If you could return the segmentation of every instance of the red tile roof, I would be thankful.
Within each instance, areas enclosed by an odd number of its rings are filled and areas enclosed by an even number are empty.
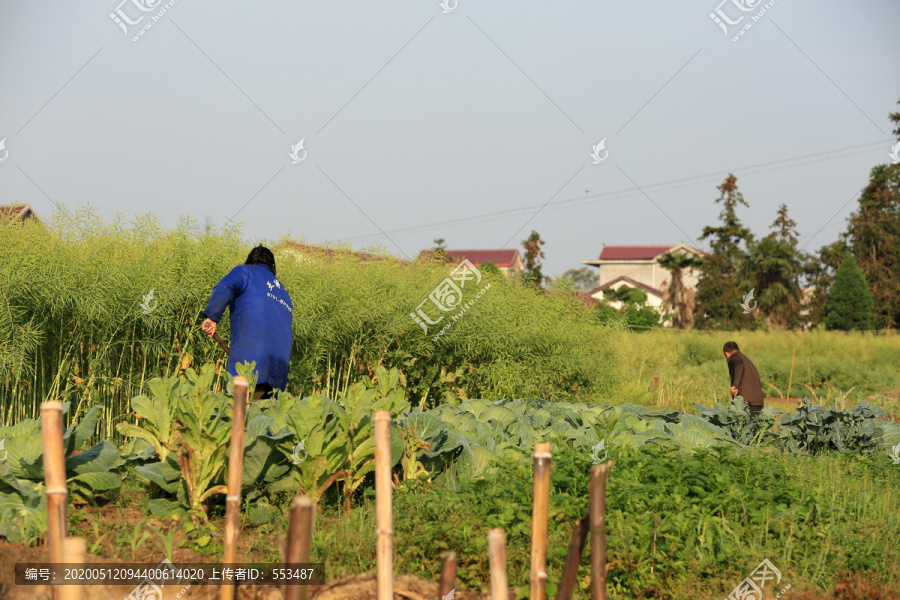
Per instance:
[[[585,303],[589,307],[593,307],[600,303],[594,298],[588,294],[584,292],[577,292],[576,296]]]
[[[510,267],[519,251],[515,249],[474,250],[463,249],[449,249],[445,251],[448,256],[451,256],[460,260],[467,259],[476,266],[482,263],[489,261],[500,267]]]
[[[14,204],[12,205],[0,205],[0,217],[8,218],[10,217],[14,220],[23,220],[30,217],[34,217],[34,214],[29,204]]]
[[[592,290],[587,293],[592,297],[596,294],[620,282],[624,281],[634,287],[642,289],[659,297],[663,297],[663,292],[656,288],[650,286],[626,276],[620,276]]]
[[[457,263],[460,261],[446,254],[446,252],[442,253],[438,250],[433,248],[421,250],[417,258],[418,261],[433,262],[442,262],[445,264]]]
[[[665,253],[677,245],[653,245],[631,246],[608,246],[604,244],[603,248],[597,260],[651,260]]]
[[[620,261],[625,260],[651,260],[660,256],[666,252],[680,246],[683,246],[703,256],[707,255],[703,250],[686,245],[682,244],[666,245],[652,245],[608,246],[604,244],[598,260]]]

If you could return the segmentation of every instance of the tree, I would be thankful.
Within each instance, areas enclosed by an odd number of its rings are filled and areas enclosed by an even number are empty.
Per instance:
[[[805,307],[808,312],[803,318],[798,315],[798,324],[804,326],[814,326],[823,322],[825,318],[829,292],[844,256],[849,252],[849,248],[844,240],[839,240],[820,248],[817,254],[805,257],[804,274],[807,283],[813,289],[809,300]]]
[[[893,131],[894,135],[896,135],[900,140],[900,112],[896,112],[898,113],[893,113],[889,114],[889,119],[894,123],[896,127]],[[897,104],[900,104],[900,100],[899,99]]]
[[[850,216],[846,238],[859,265],[864,273],[874,295],[874,312],[873,325],[877,328],[891,328],[900,326],[900,164],[881,164],[871,169],[869,182],[860,197],[858,209]],[[896,126],[894,132],[900,139],[900,113],[894,113],[889,116]]]
[[[482,274],[482,275],[494,278],[504,278],[506,277],[502,270],[491,261],[485,261],[478,265],[478,269]]]
[[[868,328],[872,318],[874,305],[872,293],[867,284],[863,271],[859,269],[856,260],[853,255],[847,255],[842,262],[836,274],[827,305],[827,314],[825,320],[826,328],[830,330],[864,330]]]
[[[798,241],[798,232],[796,228],[797,223],[788,216],[788,209],[786,204],[782,203],[779,207],[776,220],[772,223],[771,228],[775,230],[771,232],[768,237],[772,239],[788,242],[791,247],[796,248]]]
[[[667,252],[656,260],[661,266],[669,271],[671,275],[670,281],[665,287],[663,298],[663,304],[665,311],[673,313],[672,326],[680,329],[692,329],[694,320],[695,298],[694,291],[684,285],[683,276],[685,271],[699,267],[702,263],[701,259],[685,252],[672,253]]]
[[[433,240],[435,245],[433,250],[440,251],[445,251],[446,247],[445,238],[437,238]]]
[[[741,223],[736,213],[737,205],[749,206],[738,189],[735,176],[729,174],[721,185],[717,186],[721,196],[714,202],[723,206],[719,218],[722,225],[715,227],[705,226],[700,239],[710,239],[711,253],[704,258],[700,277],[698,283],[696,317],[699,326],[723,329],[730,328],[739,322],[741,295],[736,280],[737,267],[742,256],[741,243],[748,247],[754,240],[752,232]]]
[[[584,267],[577,269],[570,269],[566,271],[553,282],[558,287],[562,287],[568,289],[572,289],[584,292],[588,292],[599,286],[599,275],[595,270],[589,267]]]
[[[605,323],[618,322],[622,323],[630,329],[641,331],[660,326],[667,318],[662,318],[658,311],[646,304],[647,294],[643,290],[623,285],[618,288],[608,288],[603,291],[604,301],[597,304],[596,311],[599,319]],[[621,303],[622,307],[618,310],[611,306],[611,303]]]
[[[642,290],[625,285],[621,285],[617,288],[607,288],[603,290],[604,301],[608,303],[620,303],[624,306],[630,303],[643,304],[647,301],[647,294]]]
[[[742,263],[740,271],[740,280],[747,292],[754,289],[757,305],[769,326],[781,329],[786,328],[792,315],[799,310],[801,299],[799,280],[802,268],[798,253],[787,239],[778,240],[769,236],[750,246],[748,255]]]
[[[540,262],[545,256],[541,248],[545,243],[540,237],[539,233],[533,230],[527,239],[522,242],[525,253],[524,262],[525,266],[525,270],[523,274],[523,282],[540,289],[545,279],[542,273],[542,266]]]
[[[890,328],[900,326],[900,165],[878,165],[872,169],[869,183],[860,197],[858,209],[850,216],[847,235],[851,249],[865,275],[874,295],[874,327],[879,328]]]

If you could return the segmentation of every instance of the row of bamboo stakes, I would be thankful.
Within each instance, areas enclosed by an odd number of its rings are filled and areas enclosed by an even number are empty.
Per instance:
[[[51,563],[84,563],[86,545],[84,539],[67,537],[66,503],[67,499],[65,460],[62,423],[62,402],[46,402],[41,405],[41,418],[48,517],[47,544]],[[591,542],[590,553],[592,600],[606,600],[606,513],[605,504],[607,473],[613,462],[608,462],[591,468],[588,514],[575,522],[555,600],[569,600],[575,588],[578,570],[588,536]],[[378,600],[393,600],[393,544],[391,440],[391,413],[386,411],[374,412],[375,448],[376,533],[376,582]],[[550,442],[535,445],[534,462],[530,587],[529,599],[546,600],[551,452]],[[241,489],[244,434],[249,381],[244,377],[235,377],[234,402],[228,466],[223,563],[237,563],[237,541],[240,522]],[[304,494],[291,502],[288,535],[282,554],[285,564],[309,563],[314,520],[314,505]],[[508,600],[508,588],[505,532],[500,528],[489,530],[487,537],[492,600]],[[442,600],[456,588],[457,555],[451,552],[443,555],[439,589]],[[82,585],[54,586],[50,588],[53,600],[81,600]],[[285,600],[308,600],[308,585],[285,585],[283,591]],[[219,600],[234,600],[234,585],[222,585]]]

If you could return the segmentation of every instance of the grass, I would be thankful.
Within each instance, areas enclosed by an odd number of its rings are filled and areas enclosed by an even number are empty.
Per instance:
[[[622,391],[623,400],[689,411],[693,402],[711,405],[714,393],[720,398],[730,398],[727,366],[721,350],[725,341],[734,340],[757,367],[766,396],[787,398],[789,385],[791,398],[807,398],[830,407],[845,393],[847,403],[864,400],[897,413],[900,372],[896,367],[900,359],[900,336],[895,334],[849,333],[814,330],[798,335],[794,332],[766,331],[741,332],[659,331],[625,335],[623,358],[627,370],[634,375],[625,384]]]

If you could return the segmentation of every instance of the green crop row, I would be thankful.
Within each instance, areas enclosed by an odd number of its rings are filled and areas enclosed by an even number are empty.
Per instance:
[[[0,392],[3,399],[0,424],[10,424],[25,418],[36,418],[40,402],[49,399],[73,401],[69,419],[78,418],[98,402],[108,407],[101,424],[104,436],[115,436],[114,424],[128,412],[129,399],[145,392],[148,379],[226,357],[199,329],[201,313],[215,284],[235,266],[244,262],[251,245],[241,239],[239,229],[200,229],[189,219],[167,231],[152,217],[104,222],[89,211],[70,212],[61,206],[45,224],[30,223],[0,227]],[[401,369],[407,380],[411,403],[429,405],[469,397],[612,398],[625,373],[617,342],[620,331],[603,325],[580,301],[567,294],[542,294],[486,270],[477,288],[491,287],[454,322],[454,312],[441,313],[429,302],[425,308],[432,319],[443,313],[445,319],[425,332],[411,315],[450,274],[452,266],[403,262],[375,249],[365,256],[342,250],[297,255],[288,250],[284,239],[268,243],[276,252],[278,275],[294,302],[293,353],[287,390],[297,396],[321,393],[333,397],[374,372],[376,366]],[[464,304],[475,298],[475,288],[464,288]],[[219,332],[228,341],[228,318],[224,319]],[[452,327],[439,336],[439,328],[452,321]]]
[[[597,464],[630,456],[649,444],[675,452],[725,447],[740,452],[758,444],[772,445],[796,455],[833,451],[866,454],[891,452],[895,460],[900,446],[900,426],[885,419],[887,412],[862,403],[844,411],[808,404],[779,418],[779,409],[768,405],[751,423],[747,404],[740,398],[689,414],[628,404],[612,406],[530,399],[502,400],[469,399],[457,405],[443,404],[431,410],[410,407],[401,372],[377,367],[375,377],[358,382],[333,400],[319,394],[300,399],[286,393],[251,404],[247,411],[243,455],[242,494],[246,500],[264,503],[279,492],[305,493],[317,504],[341,503],[346,511],[372,488],[374,465],[374,411],[389,411],[393,419],[391,452],[398,482],[412,489],[426,481],[448,486],[461,477],[477,477],[495,471],[498,459],[518,458],[536,443],[550,441],[579,451]],[[146,505],[156,517],[190,517],[194,527],[205,525],[209,508],[225,494],[226,455],[231,428],[232,395],[214,390],[216,371],[211,363],[197,372],[190,368],[180,377],[155,378],[148,383],[149,394],[132,398],[135,423],[119,422],[117,430],[129,440],[120,453],[108,439],[77,455],[73,453],[87,443],[97,423],[97,407],[91,409],[81,423],[65,430],[70,485],[85,499],[122,485],[118,472],[130,468],[159,491]],[[0,430],[9,458],[0,463],[0,535],[33,540],[41,534],[44,523],[37,517],[15,529],[17,509],[36,516],[40,511],[43,452],[38,422],[30,419]],[[251,376],[255,365],[241,364],[239,371]]]

